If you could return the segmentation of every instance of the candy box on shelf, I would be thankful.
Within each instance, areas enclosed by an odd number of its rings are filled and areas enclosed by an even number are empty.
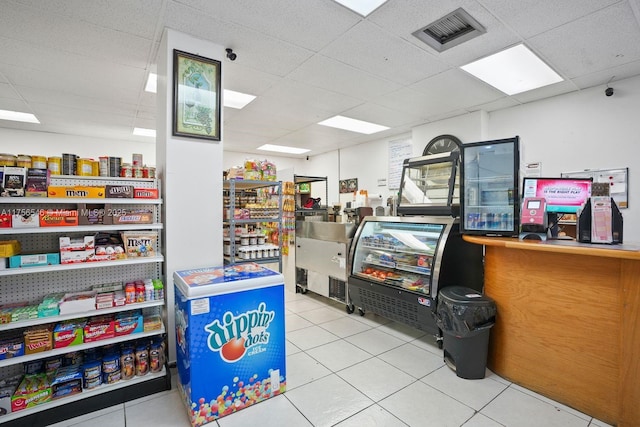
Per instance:
[[[95,247],[94,252],[88,261],[109,261],[126,258],[124,246],[121,237],[115,233],[97,233],[95,236]]]
[[[107,185],[105,189],[105,198],[134,198],[134,187],[130,185]]]
[[[25,354],[33,354],[51,350],[53,346],[52,327],[48,325],[43,326],[42,325],[29,328],[24,331],[25,349]]]
[[[153,213],[152,209],[147,209],[143,208],[137,209],[121,208],[123,209],[114,209],[110,212],[112,216],[111,217],[111,223],[116,224],[148,224],[153,223]]]
[[[152,314],[154,315],[144,316],[143,327],[144,332],[148,332],[160,330],[162,327],[162,317],[157,314]]]
[[[13,214],[11,222],[13,228],[32,228],[40,226],[38,215],[34,212],[24,212],[26,213]]]
[[[65,264],[82,263],[89,261],[91,256],[95,253],[93,249],[88,250],[76,251],[64,251],[60,252],[60,260],[61,264]]]
[[[48,186],[48,197],[53,198],[105,198],[105,186],[74,186],[70,187],[60,186]]]
[[[59,304],[61,315],[73,313],[84,312],[95,310],[95,306],[96,292],[92,291],[87,291],[83,292],[66,293]]]
[[[84,328],[84,342],[87,343],[115,337],[115,322],[113,316],[99,316],[89,320],[89,321]]]
[[[87,235],[89,236],[77,237],[69,237],[65,236],[59,237],[59,248],[61,252],[66,251],[83,251],[89,249],[93,249],[95,244],[95,239],[94,235]]]
[[[143,324],[143,317],[141,311],[130,311],[116,314],[115,323],[115,335],[117,336],[128,335],[138,333],[142,333],[144,329]]]
[[[37,305],[30,305],[28,304],[26,305],[14,308],[11,312],[11,322],[16,322],[35,319],[38,318]]]
[[[4,166],[2,190],[0,196],[5,197],[25,197],[25,192],[26,176],[27,168],[21,167],[14,167]]]
[[[114,305],[114,296],[115,296],[114,292],[105,292],[101,293],[98,293],[96,297],[96,309],[101,310],[99,309],[104,309],[113,307]]]
[[[44,253],[40,254],[22,254],[13,256],[9,258],[9,267],[12,268],[35,267],[39,266],[56,265],[60,264],[60,257],[59,253]]]
[[[130,258],[145,257],[153,257],[156,255],[155,250],[158,233],[155,231],[131,231],[121,233],[126,255]]]
[[[114,294],[114,306],[118,307],[120,306],[124,306],[126,303],[126,297],[124,291],[116,291]]]
[[[159,195],[158,189],[136,188],[134,190],[134,198],[153,199],[158,199]]]
[[[23,337],[17,335],[12,336],[4,338],[0,340],[0,360],[3,360],[24,355],[24,346]]]
[[[28,302],[19,302],[11,303],[0,305],[0,324],[4,324],[12,322],[12,316],[14,311],[18,308],[27,306]]]
[[[77,209],[49,209],[45,210],[40,210],[39,221],[41,227],[70,226],[78,226],[78,213]]]
[[[83,344],[83,334],[86,321],[74,319],[76,320],[61,322],[55,325],[53,332],[54,348],[59,348]]]
[[[100,225],[111,224],[111,217],[109,214],[112,210],[111,204],[92,204],[81,203],[77,204],[78,214],[78,225]]]
[[[11,228],[12,226],[12,214],[6,213],[1,213],[0,216],[0,228]]]
[[[82,392],[82,380],[83,376],[80,366],[72,366],[59,367],[53,375],[51,381],[52,399],[56,399],[73,395]]]
[[[52,393],[49,378],[46,374],[36,374],[32,375],[25,375],[22,381],[18,386],[12,397],[11,408],[13,412],[33,407],[39,404],[45,403],[51,400]]]
[[[0,380],[0,416],[5,415],[11,412],[11,398],[22,379],[22,375],[16,376]]]
[[[16,240],[8,240],[4,241],[0,241],[0,257],[6,258],[20,253],[21,249],[20,242]]]
[[[47,197],[47,189],[48,187],[50,174],[48,169],[29,168],[27,172],[26,181],[26,193],[25,191],[27,197]]]

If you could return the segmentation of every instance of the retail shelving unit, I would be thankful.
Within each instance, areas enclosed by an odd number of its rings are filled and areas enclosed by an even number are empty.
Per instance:
[[[328,217],[328,190],[327,177],[306,176],[298,175],[294,175],[294,182],[296,186],[296,217],[300,219],[307,216],[321,216],[323,221],[327,221]],[[313,207],[305,208],[304,206],[311,197],[311,187],[309,187],[309,191],[300,191],[301,184],[311,184],[313,183],[323,183],[325,189],[324,200],[320,200],[320,207]]]
[[[0,270],[0,304],[26,301],[33,303],[42,300],[46,294],[84,291],[95,285],[149,278],[162,278],[162,233],[158,233],[156,256],[124,260],[52,265],[37,267],[9,268]],[[69,198],[21,197],[17,198],[0,198],[0,208],[4,213],[37,212],[41,209],[76,209],[79,204],[109,204],[114,210],[120,208],[144,208],[152,211],[154,220],[152,224],[17,228],[0,228],[0,240],[19,240],[23,253],[36,252],[54,252],[58,250],[60,236],[80,236],[93,233],[141,230],[162,230],[161,213],[162,199],[97,198],[93,199]],[[164,367],[162,371],[102,385],[90,390],[44,403],[0,417],[0,426],[43,426],[171,388],[169,371]],[[0,360],[0,378],[10,377],[23,373],[23,363],[45,359],[66,354],[149,337],[165,336],[166,331],[163,327],[151,332],[132,334]],[[56,323],[67,320],[150,307],[164,307],[165,300],[156,300],[105,309],[25,320],[0,325],[0,334],[19,332],[30,326]],[[137,188],[159,189],[160,181],[153,179],[142,179],[99,177],[52,176],[50,186],[75,186],[131,185]]]
[[[234,264],[246,262],[254,262],[264,264],[278,263],[278,271],[282,272],[282,208],[283,204],[282,193],[282,183],[278,181],[266,181],[229,179],[222,182],[225,196],[224,206],[225,212],[224,224],[229,228],[229,249],[225,249],[225,261],[230,264]],[[270,251],[271,256],[264,256],[265,251],[257,248],[244,251],[245,256],[238,256],[239,248],[237,238],[238,227],[247,226],[256,226],[271,222],[270,228],[277,234],[277,241],[271,241],[277,248]],[[277,198],[276,207],[260,208],[250,205],[258,203],[257,193],[259,189],[267,190],[269,198]]]

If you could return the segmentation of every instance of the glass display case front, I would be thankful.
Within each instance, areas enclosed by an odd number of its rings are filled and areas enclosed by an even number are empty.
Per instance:
[[[365,217],[360,224],[352,241],[349,256],[347,285],[350,305],[348,312],[353,312],[356,306],[360,315],[370,312],[438,336],[438,330],[433,314],[439,290],[446,287],[463,285],[478,291],[482,289],[483,279],[482,246],[464,242],[459,229],[459,219],[450,216]]]
[[[412,291],[426,296],[431,294],[432,277],[438,277],[436,270],[439,266],[439,259],[436,255],[439,243],[448,227],[446,223],[429,223],[401,222],[401,218],[394,218],[395,221],[386,222],[378,221],[367,221],[363,224],[353,251],[351,270],[353,276],[373,283],[377,283]]]
[[[465,144],[463,148],[461,172],[463,200],[461,208],[461,229],[464,234],[505,235],[517,235],[519,225],[519,137],[514,138]]]
[[[404,160],[398,209],[398,213],[404,215],[452,215],[456,217],[460,202],[458,164],[460,155],[456,152],[451,152]]]

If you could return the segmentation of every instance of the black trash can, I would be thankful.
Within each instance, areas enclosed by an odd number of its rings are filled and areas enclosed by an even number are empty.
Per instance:
[[[444,362],[455,371],[457,376],[466,379],[482,379],[485,375],[490,329],[495,324],[496,308],[495,302],[490,298],[470,288],[458,286],[442,288],[438,293],[438,299],[436,311],[436,322],[443,334]]]

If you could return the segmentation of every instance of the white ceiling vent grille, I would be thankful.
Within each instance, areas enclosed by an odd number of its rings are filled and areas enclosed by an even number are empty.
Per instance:
[[[427,44],[439,52],[451,48],[478,36],[486,32],[485,28],[461,7],[438,20],[414,32],[413,35]]]

